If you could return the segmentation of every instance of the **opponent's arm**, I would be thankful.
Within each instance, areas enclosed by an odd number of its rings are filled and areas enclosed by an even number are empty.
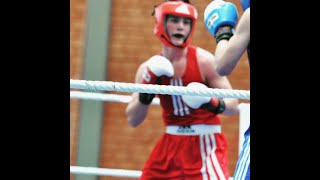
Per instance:
[[[225,40],[220,41],[217,45],[215,53],[216,57],[217,64],[216,69],[219,74],[223,76],[228,75],[231,73],[246,50],[250,41],[250,8],[248,8],[243,14],[240,20],[233,36],[229,41]]]

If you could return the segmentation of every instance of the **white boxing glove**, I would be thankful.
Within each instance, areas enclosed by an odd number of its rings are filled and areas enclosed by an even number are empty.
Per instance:
[[[210,102],[211,98],[210,97],[200,96],[193,96],[183,95],[182,98],[183,101],[190,107],[194,109],[197,109],[202,105],[206,103]],[[196,82],[192,82],[187,85],[187,87],[195,88],[199,90],[208,88],[207,87],[207,86],[201,83]]]
[[[150,58],[146,63],[147,67],[144,71],[142,77],[143,78],[142,83],[145,84],[159,84],[160,77],[163,76],[172,77],[174,74],[174,69],[172,64],[168,59],[164,57],[159,55],[155,55]],[[152,101],[155,96],[155,94],[141,93],[139,93],[139,100],[142,104],[149,105]]]
[[[174,75],[174,69],[171,62],[166,58],[162,56],[158,55],[154,55],[156,56],[152,56],[146,63],[147,67],[143,74],[143,83],[146,84],[155,84],[156,81],[158,77],[164,76],[171,77]]]
[[[185,104],[194,109],[198,109],[199,108],[204,109],[215,114],[219,114],[224,112],[226,107],[223,99],[214,98],[202,96],[191,96],[183,95],[182,98]],[[189,87],[197,89],[198,90],[205,89],[209,88],[207,86],[201,83],[196,82],[192,82],[187,85],[187,87]]]

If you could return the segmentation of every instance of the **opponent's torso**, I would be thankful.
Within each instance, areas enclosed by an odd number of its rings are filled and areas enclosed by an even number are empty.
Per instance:
[[[184,104],[180,95],[158,95],[160,99],[160,103],[164,112],[162,114],[165,125],[180,125],[203,124],[213,124],[220,125],[220,120],[219,116],[205,110],[201,109],[193,109],[189,108],[186,104]],[[173,78],[163,77],[161,79],[161,85],[180,86],[186,86],[192,82],[199,82],[205,84],[202,79],[198,65],[196,53],[196,47],[192,46],[188,46],[187,60],[185,70],[182,76],[177,78]]]

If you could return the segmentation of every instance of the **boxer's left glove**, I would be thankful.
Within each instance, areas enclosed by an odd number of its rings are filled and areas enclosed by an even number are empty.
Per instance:
[[[234,28],[238,19],[238,13],[235,5],[230,2],[226,2],[222,0],[214,0],[207,6],[204,12],[204,19],[205,25],[210,34],[215,37],[217,44],[220,40],[225,39],[229,40],[232,37],[234,32]]]
[[[182,98],[185,104],[194,109],[199,109],[197,108],[205,109],[215,114],[219,114],[225,111],[225,104],[223,100],[224,99],[213,98],[209,97],[195,96],[191,96],[183,95]],[[196,82],[192,82],[187,85],[187,87],[195,88],[201,90],[199,89],[203,89],[207,88],[207,86],[201,83]]]
[[[172,77],[174,74],[174,69],[171,62],[166,58],[162,56],[158,55],[154,55],[156,56],[151,57],[146,63],[147,66],[142,75],[143,79],[142,83],[145,84],[160,84],[160,77],[163,76]],[[139,93],[139,100],[142,104],[149,105],[152,101],[155,96],[155,94],[141,93]]]

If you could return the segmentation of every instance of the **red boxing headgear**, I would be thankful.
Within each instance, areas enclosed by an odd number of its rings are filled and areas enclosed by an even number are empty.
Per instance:
[[[182,48],[186,47],[189,43],[191,39],[194,32],[196,20],[198,16],[198,14],[196,8],[192,5],[191,4],[179,1],[169,1],[161,4],[155,8],[155,20],[154,33],[165,45],[176,48]],[[191,31],[190,32],[187,38],[183,44],[179,46],[177,46],[173,45],[165,30],[165,19],[168,14],[177,16],[186,17],[192,19]]]

